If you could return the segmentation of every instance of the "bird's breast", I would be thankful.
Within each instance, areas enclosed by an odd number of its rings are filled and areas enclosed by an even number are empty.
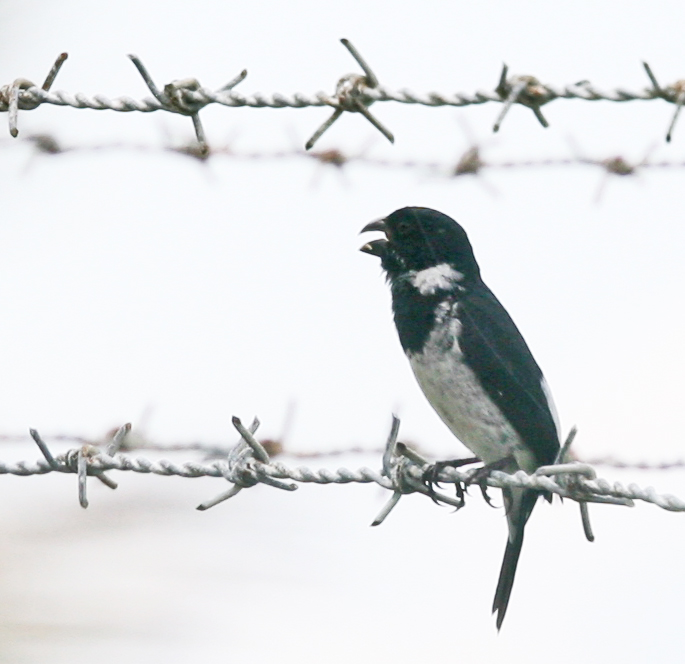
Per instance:
[[[408,351],[407,355],[416,378],[428,401],[455,436],[468,448],[485,463],[492,463],[511,455],[515,456],[517,467],[532,471],[536,466],[533,456],[525,449],[519,436],[486,392],[474,372],[465,361],[459,342],[461,323],[455,314],[458,307],[455,303],[448,313],[446,305],[436,311],[436,324],[420,351]]]

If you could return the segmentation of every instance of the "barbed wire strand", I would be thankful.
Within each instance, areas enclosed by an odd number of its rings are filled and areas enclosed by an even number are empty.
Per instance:
[[[54,155],[82,151],[96,152],[112,149],[130,149],[143,152],[170,152],[196,159],[204,162],[211,158],[222,157],[237,160],[259,160],[306,159],[313,160],[323,167],[332,167],[338,170],[354,163],[377,168],[416,170],[436,178],[455,179],[465,175],[478,176],[486,170],[530,169],[537,168],[587,166],[600,169],[606,177],[600,182],[595,199],[599,199],[608,176],[624,177],[637,175],[644,170],[664,170],[685,168],[685,161],[648,161],[646,157],[636,164],[621,156],[615,156],[599,159],[580,155],[534,159],[498,161],[484,161],[479,146],[471,146],[454,162],[421,161],[417,159],[393,160],[368,157],[363,154],[345,154],[342,150],[334,149],[307,152],[299,149],[252,152],[238,152],[229,145],[219,147],[201,146],[196,143],[182,145],[158,146],[139,144],[114,143],[86,146],[63,146],[54,136],[47,134],[38,134],[27,137],[23,142],[30,142],[39,154]]]
[[[22,77],[0,88],[0,111],[7,111],[10,133],[15,138],[18,134],[18,110],[36,110],[42,103],[84,109],[147,113],[161,111],[187,115],[192,119],[199,151],[206,150],[208,143],[198,113],[208,104],[217,104],[228,107],[275,108],[302,108],[328,106],[334,109],[333,114],[317,129],[306,143],[306,149],[311,149],[320,137],[345,113],[359,113],[392,143],[395,137],[368,109],[375,102],[391,102],[436,107],[446,106],[459,107],[495,102],[503,105],[493,127],[494,132],[499,131],[506,115],[515,103],[530,108],[543,127],[549,126],[540,107],[558,99],[617,102],[663,100],[677,106],[665,138],[669,142],[685,98],[685,79],[664,88],[660,86],[650,66],[642,62],[652,87],[637,92],[623,89],[601,90],[585,80],[562,87],[541,83],[536,77],[529,75],[508,76],[508,66],[504,63],[496,88],[491,91],[479,90],[471,94],[459,92],[450,94],[434,92],[418,94],[406,89],[392,90],[382,85],[368,63],[349,40],[342,38],[342,42],[365,74],[348,74],[339,78],[334,95],[320,92],[309,95],[301,93],[286,95],[281,93],[244,95],[232,89],[247,77],[247,69],[216,90],[206,89],[194,78],[177,79],[159,89],[138,55],[129,56],[153,96],[138,100],[125,96],[111,99],[101,94],[90,96],[50,90],[54,80],[67,57],[67,53],[60,54],[41,87]]]
[[[486,477],[440,464],[435,468],[414,450],[397,441],[400,420],[394,417],[384,452],[381,472],[364,467],[357,469],[312,469],[302,466],[292,468],[271,459],[265,447],[253,437],[260,423],[256,418],[249,428],[245,428],[239,419],[234,417],[233,423],[241,437],[237,444],[230,448],[225,458],[208,463],[188,462],[176,463],[164,459],[156,461],[119,453],[131,429],[129,423],[118,429],[107,444],[98,446],[86,443],[55,457],[36,430],[29,431],[45,458],[37,461],[0,462],[0,473],[24,477],[56,472],[77,474],[79,503],[87,508],[87,476],[93,476],[114,490],[118,485],[104,473],[114,470],[188,478],[207,477],[223,478],[232,484],[230,488],[198,506],[198,510],[206,510],[236,495],[242,490],[262,483],[282,490],[295,491],[300,483],[331,484],[374,483],[393,492],[392,497],[371,525],[380,525],[404,494],[419,492],[437,501],[460,509],[464,504],[464,491],[476,478],[487,501],[486,487],[516,487],[533,489],[573,500],[580,503],[586,537],[593,539],[586,508],[587,503],[598,503],[633,506],[635,501],[647,502],[669,511],[685,512],[685,501],[671,495],[659,495],[652,486],[644,489],[633,483],[627,485],[598,478],[593,468],[586,463],[562,461],[555,465],[542,467],[532,474],[519,471],[511,475],[493,469]],[[432,482],[455,484],[457,497],[453,498],[435,490],[434,484],[426,482],[427,472],[434,468],[430,475]]]

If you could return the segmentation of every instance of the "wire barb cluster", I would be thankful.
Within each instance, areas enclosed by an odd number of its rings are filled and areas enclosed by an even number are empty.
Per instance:
[[[322,135],[346,111],[360,113],[393,144],[394,136],[384,125],[371,114],[368,108],[375,100],[367,94],[373,90],[379,88],[379,81],[368,64],[355,47],[346,39],[342,39],[341,43],[345,46],[363,70],[366,75],[349,74],[342,77],[338,82],[335,95],[336,101],[334,112],[314,133],[304,146],[306,150],[311,149]]]
[[[231,483],[230,488],[199,505],[197,509],[205,510],[233,497],[245,489],[262,483],[288,492],[297,490],[297,483],[330,484],[373,483],[392,491],[392,497],[371,525],[381,524],[402,496],[411,493],[421,493],[439,502],[460,508],[464,503],[459,491],[456,498],[437,492],[425,482],[426,473],[432,466],[416,452],[397,440],[400,421],[394,417],[383,455],[381,472],[362,467],[356,470],[341,468],[334,470],[299,467],[292,468],[271,459],[265,447],[253,437],[260,423],[256,418],[248,429],[244,426],[238,417],[233,417],[233,424],[240,436],[238,443],[230,448],[225,458],[207,463],[190,462],[174,463],[167,460],[154,461],[119,453],[131,429],[130,423],[120,427],[103,447],[85,443],[55,458],[37,431],[29,430],[45,459],[34,462],[0,463],[0,474],[23,476],[46,474],[52,472],[76,474],[78,478],[78,495],[80,506],[87,508],[87,477],[93,476],[113,490],[118,486],[106,473],[113,470],[191,478],[204,477],[221,478]],[[634,484],[627,487],[598,478],[593,468],[587,464],[575,462],[542,467],[530,476],[521,470],[511,475],[493,470],[482,480],[489,488],[524,487],[562,496],[580,503],[587,537],[592,540],[586,506],[589,502],[631,506],[637,501],[648,502],[670,511],[685,512],[685,501],[671,495],[660,495],[651,487],[644,489]],[[473,472],[439,464],[435,479],[440,483],[451,483],[461,488],[473,482]]]
[[[175,80],[159,89],[140,59],[134,55],[129,56],[154,97],[137,100],[126,97],[110,99],[102,95],[88,96],[82,93],[51,92],[50,88],[68,54],[59,55],[41,88],[25,78],[17,78],[13,83],[0,88],[0,111],[8,111],[10,134],[15,138],[18,134],[17,118],[19,110],[32,110],[45,103],[76,108],[106,109],[119,112],[143,112],[164,111],[186,115],[192,118],[200,155],[208,151],[208,143],[198,114],[206,105],[214,103],[229,107],[280,108],[295,108],[331,106],[334,113],[318,128],[304,146],[308,151],[325,132],[346,112],[361,114],[392,143],[395,136],[368,110],[372,104],[379,101],[421,105],[430,107],[447,106],[459,107],[490,102],[502,103],[502,108],[493,126],[493,132],[499,131],[504,118],[515,103],[530,108],[543,127],[549,127],[540,107],[556,99],[602,100],[616,102],[662,99],[677,106],[665,138],[670,141],[678,117],[685,100],[685,79],[664,88],[660,86],[647,62],[642,64],[652,85],[640,92],[618,89],[606,91],[596,88],[588,80],[561,87],[541,83],[536,77],[529,75],[508,76],[508,65],[503,66],[497,87],[492,91],[444,94],[436,92],[420,94],[404,89],[394,90],[382,86],[368,63],[349,40],[341,39],[343,43],[365,74],[347,74],[339,79],[333,96],[320,92],[310,95],[298,93],[289,96],[278,93],[269,96],[260,94],[244,96],[232,89],[248,75],[246,69],[216,91],[205,88],[194,78]]]
[[[37,89],[35,84],[25,78],[18,78],[10,85],[6,85],[0,88],[0,110],[8,110],[9,131],[12,137],[18,137],[17,117],[19,108],[26,110],[36,109],[43,102],[34,95],[24,94],[24,91]],[[67,53],[63,52],[58,57],[48,73],[44,82],[39,90],[47,92],[49,91],[60,69],[68,57]]]

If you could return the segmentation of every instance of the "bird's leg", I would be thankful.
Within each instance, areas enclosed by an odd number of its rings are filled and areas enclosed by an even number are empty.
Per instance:
[[[422,475],[422,482],[426,487],[432,500],[437,503],[438,501],[435,494],[434,486],[439,487],[438,479],[440,471],[447,467],[457,468],[463,466],[481,462],[480,458],[474,457],[461,459],[445,460],[435,462],[426,468]],[[455,485],[456,494],[460,502],[464,505],[465,486],[461,483],[457,482]]]
[[[481,491],[483,498],[490,507],[496,508],[487,492],[487,486],[486,481],[492,470],[502,470],[510,463],[514,460],[513,454],[491,463],[483,465],[482,467],[474,470],[471,474],[468,480],[464,483],[466,488],[473,484],[477,484]]]

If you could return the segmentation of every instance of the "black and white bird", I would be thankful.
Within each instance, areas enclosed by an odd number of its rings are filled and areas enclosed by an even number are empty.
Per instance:
[[[379,257],[391,288],[394,319],[401,344],[420,386],[431,405],[456,437],[488,466],[492,464],[509,473],[522,469],[530,473],[540,466],[554,463],[560,448],[559,424],[551,394],[541,371],[518,329],[507,312],[483,281],[468,238],[462,227],[447,215],[428,208],[406,207],[369,224],[362,231],[382,231],[386,237],[368,242],[360,250]],[[493,605],[498,631],[506,613],[522,545],[525,525],[539,496],[539,492],[523,489],[503,489],[509,534]]]

